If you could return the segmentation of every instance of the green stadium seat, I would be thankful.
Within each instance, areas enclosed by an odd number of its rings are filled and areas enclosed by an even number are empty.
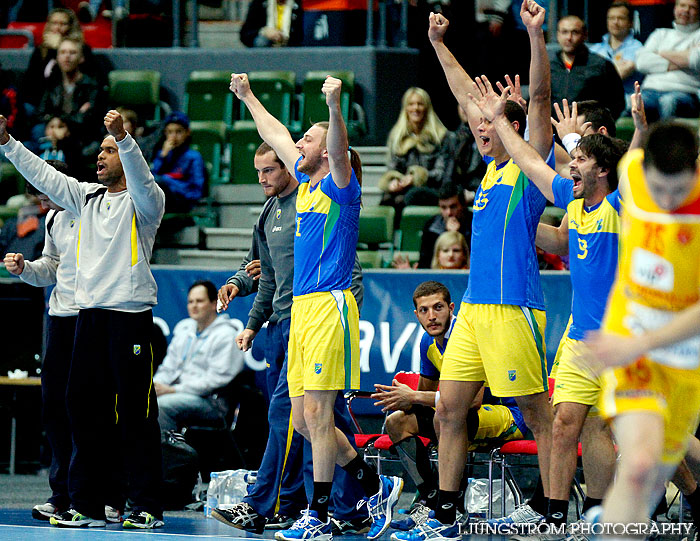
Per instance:
[[[245,184],[257,183],[257,173],[254,166],[254,159],[255,151],[262,142],[257,130],[253,121],[242,120],[234,122],[233,126],[228,131],[228,141],[230,146],[231,158],[230,183]]]
[[[7,162],[0,162],[0,203],[3,204],[11,197],[19,194],[23,194],[25,190],[25,181],[23,177],[11,163]]]
[[[382,268],[383,260],[382,256],[382,252],[378,251],[366,250],[361,250],[357,252],[359,261],[363,269]]]
[[[192,121],[222,121],[230,126],[233,122],[234,100],[238,101],[229,89],[231,73],[229,71],[203,70],[191,72],[186,85],[184,101],[185,105],[185,111]]]
[[[630,117],[620,117],[616,122],[616,137],[622,139],[626,141],[631,141],[635,130],[634,125],[633,119]]]
[[[440,213],[440,208],[431,206],[408,206],[404,208],[401,216],[400,227],[401,234],[400,239],[400,251],[419,251],[420,249],[423,228],[428,220]]]
[[[360,212],[359,223],[359,230],[358,247],[368,249],[373,249],[376,247],[388,247],[393,249],[394,231],[394,221],[395,211],[393,207],[385,206],[364,207]]]
[[[109,84],[109,101],[112,107],[124,107],[134,110],[139,116],[141,124],[150,124],[159,123],[162,118],[161,109],[168,109],[160,100],[160,83],[161,77],[160,72],[152,70],[113,70],[108,74]]]
[[[302,86],[302,96],[300,116],[301,122],[301,130],[306,131],[314,123],[328,120],[329,116],[325,96],[320,90],[328,74],[342,80],[341,103],[341,110],[344,119],[348,124],[354,93],[355,79],[353,71],[337,71],[327,70],[325,71],[310,71],[306,73]]]
[[[226,126],[224,122],[220,121],[194,121],[190,123],[191,143],[192,148],[199,151],[203,158],[207,168],[210,183],[218,183],[222,181],[222,161],[223,151],[226,140]]]
[[[249,72],[248,77],[252,91],[266,109],[270,113],[292,131],[298,131],[298,126],[293,120],[293,105],[295,93],[295,73],[290,71],[262,71],[258,72]],[[239,116],[241,120],[248,120],[252,119],[245,105],[241,101]]]

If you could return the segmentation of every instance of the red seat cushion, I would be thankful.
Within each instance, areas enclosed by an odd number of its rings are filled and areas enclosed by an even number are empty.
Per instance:
[[[392,441],[388,435],[382,435],[373,442],[374,447],[379,450],[389,450],[394,443]],[[430,439],[420,436],[419,437],[423,445],[427,447],[430,443]]]
[[[537,445],[535,440],[516,440],[514,441],[506,442],[500,449],[501,454],[512,454],[537,455]],[[582,451],[581,443],[578,443],[577,453],[580,458]]]
[[[355,443],[358,448],[363,448],[367,446],[372,440],[382,435],[379,434],[354,434]]]

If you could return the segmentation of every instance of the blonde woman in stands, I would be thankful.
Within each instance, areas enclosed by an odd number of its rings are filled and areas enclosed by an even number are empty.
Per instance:
[[[451,159],[442,152],[442,142],[446,134],[447,130],[434,111],[430,97],[426,91],[417,87],[411,87],[403,94],[401,111],[397,121],[390,132],[387,143],[390,158],[389,169],[380,179],[379,186],[384,193],[381,204],[395,207],[399,212],[405,205],[437,205],[437,191],[442,184],[446,166],[446,160]]]
[[[431,269],[447,269],[451,270],[460,269],[469,269],[470,263],[470,251],[465,237],[459,231],[446,231],[439,236],[435,244],[434,253],[431,265]]]

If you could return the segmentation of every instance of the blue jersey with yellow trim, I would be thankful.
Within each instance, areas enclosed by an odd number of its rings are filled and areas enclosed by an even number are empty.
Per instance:
[[[535,246],[535,238],[538,222],[546,204],[546,199],[511,159],[499,165],[491,158],[485,157],[488,167],[474,199],[471,248],[471,267],[468,286],[462,301],[473,304],[506,304],[524,306],[544,311],[545,307],[540,281],[538,261]],[[547,163],[553,167],[555,157],[551,151]]]
[[[444,352],[457,318],[453,316],[448,332],[446,332],[442,348],[438,345],[434,337],[430,336],[427,332],[422,336],[420,346],[420,376],[432,380],[439,380]],[[514,398],[510,397],[496,397],[492,395],[488,387],[486,386],[482,403],[482,407],[488,408],[488,405],[502,405],[508,407],[512,414],[515,422],[522,434],[526,434],[527,430],[522,414]]]
[[[342,189],[337,187],[329,173],[315,186],[311,186],[309,176],[297,170],[301,156],[295,165],[296,178],[300,182],[296,203],[296,230],[294,240],[294,271],[293,294],[295,296],[318,292],[346,289],[350,287],[359,231],[359,217],[361,198],[361,189],[355,172],[351,170],[351,177],[349,185]]]
[[[618,189],[609,194],[597,205],[586,208],[583,203],[583,199],[575,199],[573,193],[573,180],[556,175],[552,185],[555,205],[568,211],[569,235],[569,257],[572,287],[572,323],[569,329],[568,337],[575,340],[583,340],[587,331],[599,330],[605,311],[608,295],[615,279],[618,260],[618,238],[620,231],[620,195]]]
[[[431,336],[426,332],[422,336],[420,344],[420,375],[431,380],[438,380],[440,375],[442,360],[446,346],[457,318],[453,315],[450,326],[444,337],[444,342],[442,348],[437,342],[435,338]]]

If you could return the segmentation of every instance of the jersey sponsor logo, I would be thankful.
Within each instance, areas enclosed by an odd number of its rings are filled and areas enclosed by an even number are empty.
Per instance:
[[[70,219],[69,226],[71,228],[73,228],[75,224],[75,220],[73,218],[71,221]]]
[[[633,281],[639,285],[664,292],[672,292],[674,288],[674,269],[672,264],[668,261],[660,256],[641,248],[635,248],[632,255],[631,268],[631,277]]]
[[[281,209],[277,209],[276,212],[276,218],[278,221],[281,217]]]
[[[107,210],[109,210],[111,206],[111,202],[109,200],[108,202],[107,200],[106,205]]]
[[[516,370],[508,370],[508,377],[509,381],[515,381],[516,379]]]
[[[683,245],[688,244],[692,239],[692,232],[690,228],[684,226],[679,229],[677,234],[677,238],[679,243]]]
[[[140,355],[141,351],[141,345],[137,344],[134,344],[133,347],[133,351],[134,355]]]
[[[321,374],[322,368],[322,363],[315,363],[314,368],[315,375],[316,374]]]
[[[273,234],[274,232],[278,232],[282,230],[282,227],[280,226],[274,226],[272,230]]]
[[[596,223],[596,229],[597,231],[601,231],[602,229],[602,219],[598,219]]]
[[[472,208],[476,211],[484,209],[488,203],[488,192],[481,192],[475,200]]]

